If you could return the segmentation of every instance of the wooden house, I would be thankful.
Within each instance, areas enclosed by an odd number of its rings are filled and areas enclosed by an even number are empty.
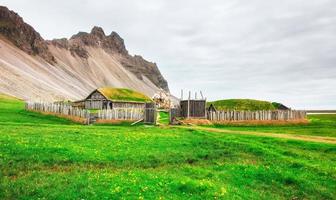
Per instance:
[[[73,106],[81,107],[87,109],[105,109],[126,108],[144,108],[146,103],[152,102],[152,100],[147,96],[139,92],[134,91],[130,89],[120,88],[104,87],[95,90],[88,95],[84,100],[78,101],[73,103]]]

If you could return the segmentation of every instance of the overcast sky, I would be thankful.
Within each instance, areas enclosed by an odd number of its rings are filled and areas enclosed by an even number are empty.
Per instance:
[[[112,31],[116,31],[124,38],[126,46],[131,54],[138,54],[151,61],[156,62],[164,76],[168,81],[171,92],[180,97],[180,90],[201,90],[211,100],[227,98],[250,98],[281,102],[293,108],[302,109],[336,109],[336,0],[330,0],[189,0],[89,0],[0,0],[0,4],[8,7],[18,13],[46,39],[69,37],[79,31],[89,31],[94,25],[101,26],[108,35]]]

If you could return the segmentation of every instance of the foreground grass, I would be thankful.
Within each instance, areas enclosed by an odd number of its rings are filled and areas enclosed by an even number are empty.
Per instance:
[[[336,146],[324,144],[242,135],[212,133],[204,131],[175,128],[165,128],[149,126],[82,126],[56,118],[22,112],[22,103],[15,101],[5,102],[0,99],[0,199],[155,199],[217,199],[323,199],[334,199],[336,194]],[[6,112],[13,117],[3,117]],[[9,114],[10,109],[17,112]],[[18,124],[14,119],[20,119]]]

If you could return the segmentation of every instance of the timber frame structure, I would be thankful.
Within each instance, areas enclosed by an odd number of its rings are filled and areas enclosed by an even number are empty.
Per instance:
[[[205,119],[207,117],[206,114],[206,98],[204,98],[202,92],[200,92],[200,94],[201,98],[199,100],[197,97],[197,93],[195,93],[195,98],[193,99],[191,99],[191,92],[189,92],[189,95],[187,100],[183,100],[183,89],[181,92],[180,108],[181,110],[181,116],[179,117],[188,118],[201,118]]]

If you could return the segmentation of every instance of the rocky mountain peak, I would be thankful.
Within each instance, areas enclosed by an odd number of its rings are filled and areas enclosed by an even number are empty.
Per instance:
[[[82,52],[84,52],[85,46],[88,46],[100,48],[104,49],[106,52],[111,53],[115,53],[123,55],[128,55],[128,51],[127,51],[125,46],[124,41],[116,32],[112,32],[110,35],[106,36],[104,30],[100,27],[94,26],[96,27],[93,27],[90,33],[84,32],[80,32],[72,36],[69,41],[70,44],[70,49],[74,49],[79,50],[80,54],[80,55],[78,53],[78,51],[74,51],[74,53],[81,57],[86,58],[87,58],[86,54]],[[77,48],[71,48],[72,47],[76,46],[75,47]]]
[[[95,25],[92,29],[90,34],[95,36],[99,38],[100,39],[104,39],[106,37],[104,31],[101,27],[96,26]]]
[[[107,37],[107,43],[105,44],[108,49],[116,50],[119,53],[124,55],[128,55],[128,51],[127,51],[125,46],[124,41],[119,35],[119,34],[113,31],[112,31],[110,35],[108,36]]]
[[[94,26],[90,33],[84,32],[79,32],[71,37],[69,40],[63,39],[55,39],[50,42],[51,44],[60,48],[64,48],[70,51],[72,55],[78,56],[84,59],[88,59],[90,55],[86,48],[88,46],[92,47],[101,48],[109,54],[117,54],[121,55],[121,62],[123,66],[129,71],[133,73],[141,80],[146,77],[153,82],[153,83],[166,91],[169,91],[168,84],[166,80],[164,79],[157,66],[156,63],[149,62],[139,55],[131,56],[128,52],[125,46],[123,38],[116,32],[112,31],[110,35],[105,35],[104,30],[100,27]]]
[[[22,18],[16,13],[3,6],[0,6],[0,35],[4,36],[8,40],[16,46],[27,53],[31,55],[37,55],[41,57],[45,60],[50,63],[56,63],[56,61],[52,54],[51,54],[45,41],[40,35],[39,33],[34,30],[34,28],[24,22]]]

